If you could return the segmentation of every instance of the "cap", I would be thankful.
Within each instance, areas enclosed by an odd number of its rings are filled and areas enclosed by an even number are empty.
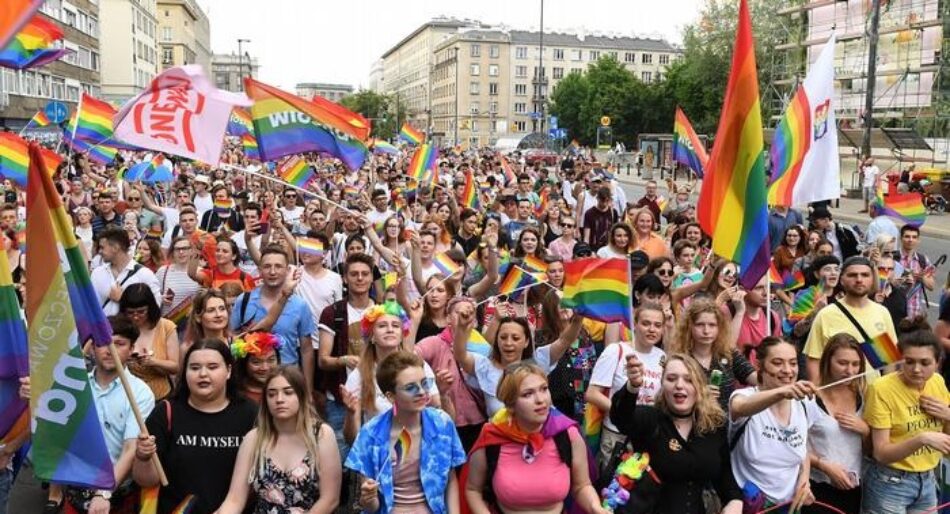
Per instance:
[[[638,270],[646,268],[648,266],[650,258],[643,250],[638,250],[633,252],[629,255],[631,270]]]
[[[874,267],[869,259],[863,256],[859,255],[855,255],[845,259],[841,266],[841,274],[843,275],[848,268],[852,266],[866,266],[874,270]]]
[[[821,207],[817,207],[810,213],[809,220],[826,219],[832,219],[832,214],[826,207],[822,206]]]
[[[210,186],[211,182],[211,181],[209,177],[205,175],[196,175],[193,180],[196,182],[200,182]]]
[[[573,257],[588,257],[593,255],[593,251],[590,246],[586,243],[582,242],[575,243],[573,250]]]

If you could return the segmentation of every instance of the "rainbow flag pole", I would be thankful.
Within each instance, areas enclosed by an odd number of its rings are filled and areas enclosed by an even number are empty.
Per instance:
[[[553,285],[546,281],[540,281],[528,285],[517,288],[508,293],[511,294],[527,289],[544,284],[554,287]],[[484,304],[500,295],[494,295],[496,296],[491,296],[475,304],[477,308],[477,306]]]
[[[347,212],[351,212],[358,215],[363,213],[354,211],[346,206],[333,201],[325,196],[295,185],[275,177],[268,175],[243,167],[222,163],[219,167],[227,169],[238,171],[274,182],[294,189],[302,193],[329,203]]]

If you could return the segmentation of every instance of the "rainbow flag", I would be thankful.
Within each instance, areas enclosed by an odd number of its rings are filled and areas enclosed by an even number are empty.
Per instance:
[[[21,187],[25,187],[29,163],[29,151],[27,142],[12,132],[0,132],[0,175],[7,179],[11,180]]]
[[[259,147],[256,138],[250,133],[245,133],[240,136],[245,155],[249,159],[261,161]]]
[[[312,109],[316,109],[314,112],[318,113],[319,118],[325,117],[333,119],[335,124],[340,124],[346,128],[348,132],[352,134],[361,141],[368,142],[371,129],[371,124],[369,120],[360,114],[350,110],[338,103],[329,100],[319,95],[313,95],[311,99]]]
[[[509,185],[513,184],[517,182],[517,176],[507,158],[499,153],[498,155],[500,159],[501,165],[502,170],[505,177],[506,183]]]
[[[797,289],[803,287],[805,284],[805,278],[802,271],[798,270],[793,273],[780,273],[776,267],[774,261],[770,263],[769,272],[769,280],[770,284],[776,284],[780,285],[782,290],[787,291]]]
[[[323,243],[318,239],[301,237],[297,239],[297,250],[299,254],[304,254],[316,256],[324,256],[324,250]]]
[[[926,211],[920,193],[893,193],[885,197],[883,193],[883,186],[879,186],[875,198],[871,204],[871,209],[877,209],[879,214],[896,218],[907,224],[919,227],[926,221]]]
[[[448,254],[448,252],[444,252],[437,255],[433,258],[433,264],[445,277],[449,277],[463,268],[462,266],[456,263]]]
[[[791,322],[797,322],[808,317],[811,313],[815,311],[817,305],[817,301],[823,293],[824,288],[824,284],[820,282],[818,284],[802,291],[796,295],[793,301],[791,310],[786,317]]]
[[[113,106],[84,92],[80,100],[77,110],[67,125],[66,130],[72,140],[80,140],[95,145],[106,142],[113,137],[114,130],[113,119],[117,112]]]
[[[352,170],[360,169],[368,156],[365,129],[354,126],[355,118],[343,117],[319,103],[303,99],[247,77],[245,81],[245,92],[254,102],[251,108],[251,114],[262,160],[275,160],[288,155],[310,152],[324,152],[342,161],[346,167]]]
[[[19,379],[29,376],[29,364],[26,326],[22,317],[10,269],[6,259],[0,259],[0,443],[8,444],[29,430],[30,415],[27,402],[19,398]]]
[[[783,117],[776,128],[772,145],[770,149],[770,157],[772,165],[772,176],[770,180],[773,185],[769,191],[769,202],[775,204],[788,205],[791,200],[792,189],[800,174],[803,162],[811,143],[811,111],[806,93],[804,88],[799,88],[787,107]]]
[[[63,39],[63,32],[59,27],[41,15],[35,15],[0,52],[0,66],[16,69],[26,69],[42,66],[56,60],[73,51],[66,48],[54,48],[54,42]]]
[[[112,489],[115,485],[112,462],[106,446],[86,372],[81,343],[91,339],[97,346],[111,343],[111,330],[90,281],[87,269],[61,198],[44,166],[36,144],[32,144],[27,193],[27,239],[30,250],[27,254],[27,318],[31,321],[29,328],[31,395],[31,412],[35,413],[32,430],[34,472],[39,479],[87,488]],[[51,413],[45,404],[52,390],[69,402],[69,414]],[[61,263],[61,255],[67,260]]]
[[[43,3],[43,0],[4,0],[0,5],[0,48],[5,48],[16,35],[31,19]]]
[[[407,123],[404,123],[401,128],[399,136],[400,139],[410,144],[417,145],[424,143],[425,139],[425,134],[417,130]]]
[[[751,290],[768,269],[770,258],[768,234],[768,215],[765,164],[761,116],[751,23],[746,0],[741,0],[732,66],[712,155],[709,160],[697,207],[697,217],[704,232],[713,238],[712,250],[717,254],[738,264],[740,269],[740,281],[744,287]]]
[[[690,122],[678,105],[675,112],[672,149],[673,160],[693,170],[699,178],[703,178],[706,165],[709,159],[704,146],[696,134]]]
[[[630,289],[631,278],[629,260],[620,258],[607,259],[585,258],[564,263],[565,277],[561,306],[575,309],[575,314],[608,323],[619,322],[632,328],[632,303]]]
[[[53,151],[43,147],[42,146],[39,150],[46,169],[50,176],[54,176],[55,172],[64,159],[61,155]]]
[[[395,287],[398,282],[398,273],[394,271],[385,273],[382,278],[383,291],[388,291]]]
[[[507,296],[513,300],[519,298],[524,290],[530,286],[543,282],[543,278],[537,274],[527,271],[519,266],[510,266],[500,284],[498,290],[498,296]]]
[[[70,132],[66,131],[63,135],[63,141],[76,152],[86,154],[89,159],[103,166],[107,166],[112,164],[118,154],[118,149],[110,144],[93,144],[83,140],[71,138]]]
[[[461,197],[461,204],[466,207],[473,209],[479,209],[479,203],[480,205],[478,194],[475,187],[474,180],[474,175],[470,170],[465,177],[465,182]]]
[[[409,454],[411,447],[411,436],[407,429],[403,428],[398,437],[393,447],[394,456],[393,463],[394,466],[399,466]]]
[[[196,505],[196,498],[194,495],[188,494],[177,507],[170,512],[170,514],[191,514]]]
[[[174,322],[177,327],[182,328],[187,321],[192,309],[193,298],[189,297],[177,305],[165,314],[164,317]]]
[[[865,341],[861,343],[861,348],[866,357],[868,362],[872,368],[877,369],[888,365],[893,364],[901,359],[901,352],[888,332],[882,332],[869,341]]]
[[[301,188],[305,187],[309,182],[315,178],[315,174],[306,161],[298,156],[293,156],[283,162],[277,171],[278,176],[283,180],[293,185]]]
[[[545,186],[541,191],[539,195],[539,200],[538,204],[535,208],[534,212],[536,217],[540,219],[547,210],[549,205],[549,197],[550,191],[548,186]]]
[[[470,333],[469,340],[467,344],[467,351],[470,352],[477,353],[486,357],[490,356],[491,346],[480,332],[473,328]]]
[[[429,181],[434,184],[437,180],[437,168],[438,150],[432,144],[421,144],[412,157],[407,172],[409,176],[421,183],[425,182],[428,175],[430,177]]]
[[[878,269],[879,290],[883,290],[886,286],[890,277],[890,271]]]
[[[40,109],[31,119],[26,126],[34,125],[38,127],[45,127],[51,124],[51,122],[47,116],[44,110]]]
[[[526,255],[523,260],[522,265],[530,271],[541,273],[546,273],[549,265],[540,258],[533,255]]]
[[[142,488],[140,492],[140,509],[139,514],[157,514],[159,492],[160,490],[160,486],[154,486],[156,487]]]
[[[213,208],[215,213],[220,217],[230,217],[231,210],[234,205],[231,199],[227,199],[221,200],[216,199],[213,203]]]
[[[359,197],[359,189],[352,185],[345,185],[342,190],[343,197]]]
[[[395,146],[388,142],[384,140],[378,139],[373,139],[371,145],[374,153],[378,153],[385,154],[395,155],[399,153],[399,149]]]
[[[246,109],[239,107],[234,107],[231,112],[226,130],[226,133],[235,136],[243,136],[247,134],[253,135],[254,131],[253,124],[250,114]]]

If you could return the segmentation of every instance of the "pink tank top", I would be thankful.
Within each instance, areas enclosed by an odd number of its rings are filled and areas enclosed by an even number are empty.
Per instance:
[[[496,498],[500,505],[515,510],[521,510],[545,507],[564,501],[569,493],[571,485],[571,477],[570,468],[560,459],[554,438],[548,438],[530,464],[523,456],[524,445],[510,443],[502,445],[499,452],[498,465],[493,476],[492,485]],[[568,429],[568,437],[573,441],[577,440],[580,436],[576,428],[572,427]]]

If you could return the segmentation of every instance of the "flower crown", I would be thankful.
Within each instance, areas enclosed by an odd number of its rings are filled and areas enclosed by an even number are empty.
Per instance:
[[[259,357],[267,353],[271,350],[279,350],[282,341],[274,335],[268,332],[254,332],[245,335],[243,338],[238,338],[233,341],[230,347],[232,355],[237,359],[241,359],[249,355],[253,355]]]
[[[381,304],[376,304],[364,313],[361,324],[361,331],[364,338],[369,337],[372,332],[373,326],[378,319],[384,315],[389,315],[397,317],[401,320],[402,328],[402,332],[404,337],[408,335],[411,323],[409,317],[402,307],[396,302],[391,300]]]

